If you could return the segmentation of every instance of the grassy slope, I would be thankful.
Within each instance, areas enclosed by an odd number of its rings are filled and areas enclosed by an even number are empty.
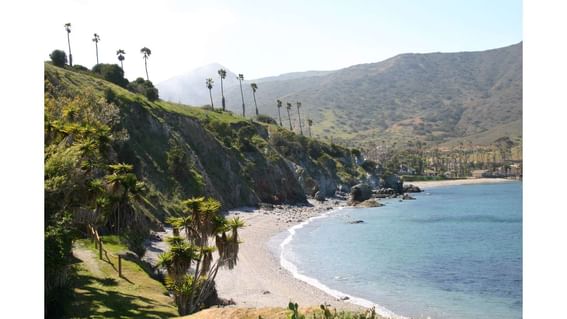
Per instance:
[[[119,277],[117,272],[118,262],[114,255],[122,251],[126,251],[126,247],[117,243],[114,237],[109,236],[104,238],[105,243],[104,247],[109,253],[110,262],[99,260],[93,244],[87,240],[78,240],[74,251],[81,250],[81,256],[91,256],[77,264],[78,273],[74,291],[74,299],[71,304],[68,312],[70,317],[88,318],[121,318],[125,317],[166,318],[177,316],[178,312],[172,300],[167,294],[165,287],[159,282],[153,279],[134,261],[122,260],[123,278]]]

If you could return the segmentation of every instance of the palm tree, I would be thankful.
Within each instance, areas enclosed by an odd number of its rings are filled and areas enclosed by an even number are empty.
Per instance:
[[[288,115],[289,123],[290,127],[290,131],[293,131],[291,120],[290,113],[290,109],[292,108],[292,104],[288,102],[286,106],[287,111]]]
[[[225,100],[223,88],[223,79],[225,79],[226,75],[226,70],[222,69],[219,69],[218,72],[219,75],[221,80],[221,87],[222,105],[222,110],[225,111]]]
[[[278,99],[277,102],[277,107],[278,111],[279,121],[280,126],[284,127],[282,123],[280,110],[282,106],[282,101]]]
[[[147,80],[149,81],[149,79],[147,67],[147,60],[151,54],[151,50],[149,48],[145,47],[143,47],[140,51],[143,55],[143,56],[145,63],[145,68]]]
[[[256,83],[251,83],[251,86],[253,94],[255,106],[256,117],[257,116],[259,115],[256,101],[255,94],[256,91],[258,87]]]
[[[98,51],[98,43],[100,40],[100,38],[98,34],[96,33],[94,33],[94,37],[93,37],[92,41],[95,42],[96,54],[97,64],[99,64]]]
[[[118,56],[118,60],[119,60],[121,64],[121,68],[123,69],[123,60],[125,60],[124,53],[125,55],[125,51],[121,49],[119,49],[119,51],[118,49],[116,53]]]
[[[308,118],[307,123],[308,121],[309,136],[312,137],[311,131],[311,127],[313,123],[313,121],[312,120]]]
[[[212,91],[211,91],[213,87],[214,82],[212,78],[207,78],[206,81],[206,86],[209,90],[211,103],[211,107],[214,111],[214,108],[212,96]]]
[[[73,65],[72,61],[72,57],[70,43],[71,24],[72,23],[66,23],[64,26],[67,33],[68,40],[69,54],[69,65],[71,66]]]
[[[302,104],[298,101],[296,104],[297,106],[299,122],[300,131],[301,135],[303,135],[302,128],[302,123],[300,115],[300,108]]]
[[[242,101],[243,117],[245,117],[245,105],[243,95],[242,84],[242,80],[243,82],[244,78],[243,74],[239,74],[237,77],[240,83],[240,88]]]
[[[116,204],[114,208],[115,218],[115,229],[118,235],[120,235],[120,223],[123,218],[124,212],[127,208],[130,193],[136,193],[141,186],[138,182],[136,175],[132,173],[133,165],[121,163],[119,164],[108,165],[112,172],[112,174],[106,176],[106,180],[110,188],[110,193]]]

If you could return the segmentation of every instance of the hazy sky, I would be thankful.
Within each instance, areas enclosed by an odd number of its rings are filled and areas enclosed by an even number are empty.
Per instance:
[[[71,43],[74,64],[80,64],[90,68],[96,63],[93,33],[100,34],[99,58],[102,63],[118,63],[115,53],[120,48],[127,52],[124,64],[126,76],[131,80],[144,75],[144,65],[140,50],[145,45],[153,51],[148,63],[150,79],[155,83],[212,62],[221,63],[235,73],[243,73],[247,79],[304,70],[331,70],[362,63],[377,62],[401,53],[414,52],[446,52],[483,50],[510,45],[522,41],[522,2],[518,0],[429,0],[321,1],[317,0],[211,1],[175,1],[171,0],[153,1],[60,0],[50,2],[49,8],[59,8],[49,13],[44,29],[45,35],[41,40],[46,61],[52,49],[67,49],[67,39],[63,24],[72,22]]]

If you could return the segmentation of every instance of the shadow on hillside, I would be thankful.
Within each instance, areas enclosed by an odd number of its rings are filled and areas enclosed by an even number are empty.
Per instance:
[[[81,287],[76,290],[72,306],[69,312],[73,317],[88,318],[95,316],[100,316],[108,318],[140,317],[147,318],[170,318],[173,314],[170,312],[160,311],[155,309],[165,306],[147,298],[116,291],[105,290],[97,288],[97,284],[103,286],[116,286],[116,281],[112,279],[101,279],[86,275],[78,275],[76,279],[75,287]]]

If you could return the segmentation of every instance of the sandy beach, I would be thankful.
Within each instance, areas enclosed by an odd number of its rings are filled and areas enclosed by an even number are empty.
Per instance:
[[[237,307],[286,307],[290,300],[296,302],[301,306],[317,306],[323,303],[327,303],[339,309],[359,310],[364,308],[345,301],[341,301],[310,285],[293,277],[293,275],[281,266],[278,256],[274,256],[268,246],[269,240],[274,236],[297,224],[334,208],[347,205],[344,201],[327,200],[324,204],[311,201],[312,207],[279,206],[271,210],[234,210],[229,212],[229,216],[237,215],[244,219],[247,225],[241,232],[241,239],[243,243],[240,248],[238,265],[231,271],[223,269],[217,276],[216,280],[218,292],[220,297],[234,300]]]
[[[404,182],[404,185],[412,184],[426,190],[430,188],[445,186],[463,185],[476,184],[488,184],[508,182],[514,181],[509,179],[501,178],[470,178],[468,179],[449,180],[431,181],[410,181]]]

